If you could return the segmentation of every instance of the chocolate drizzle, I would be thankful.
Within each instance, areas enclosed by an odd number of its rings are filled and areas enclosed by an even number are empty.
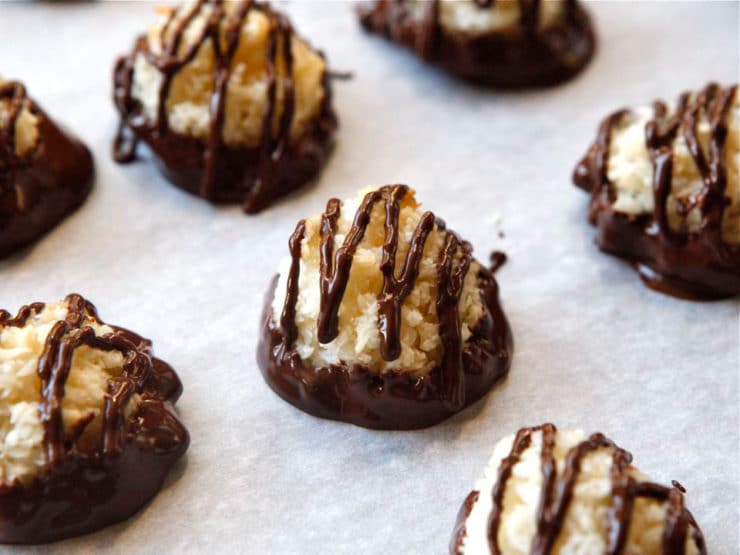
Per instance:
[[[492,492],[492,507],[488,522],[488,540],[492,555],[501,555],[498,536],[502,523],[501,515],[505,509],[504,502],[508,482],[523,453],[531,447],[533,434],[539,433],[543,436],[540,453],[542,480],[542,491],[536,515],[536,529],[529,553],[540,555],[551,553],[561,531],[572,499],[584,459],[597,450],[610,450],[612,461],[610,473],[611,487],[611,506],[607,514],[607,555],[619,555],[625,548],[635,500],[639,498],[648,498],[667,504],[661,552],[665,555],[674,555],[684,553],[689,534],[699,553],[706,554],[706,547],[702,533],[689,511],[685,508],[683,493],[677,486],[670,488],[650,482],[639,482],[628,473],[632,458],[630,453],[620,448],[602,434],[596,433],[569,450],[562,472],[558,475],[554,456],[557,428],[549,423],[540,426],[522,429],[517,432],[509,454],[502,460],[498,470],[498,477]],[[459,514],[450,552],[457,555],[465,535],[458,533],[473,508]]]
[[[227,88],[232,60],[236,50],[241,29],[253,2],[249,0],[239,4],[236,16],[225,32],[226,48],[223,50],[219,35],[222,6],[216,6],[216,13],[210,20],[211,31],[206,28],[197,43],[199,48],[209,35],[214,52],[215,62],[214,89],[211,99],[211,117],[206,149],[204,153],[204,174],[200,194],[207,199],[211,199],[214,187],[215,167],[217,163],[217,154],[221,146],[224,123]],[[271,32],[268,38],[268,80],[268,111],[265,117],[268,135],[272,135],[269,125],[272,120],[272,111],[274,103],[274,63],[275,37]],[[166,104],[167,94],[163,94],[164,88],[160,88],[159,105],[160,110],[158,120],[167,123]],[[174,32],[178,43],[182,34],[190,22],[190,18],[186,18],[187,24]],[[169,72],[165,77],[170,83],[174,74]],[[265,132],[263,128],[263,141],[265,138]],[[162,44],[165,36],[161,36]],[[170,54],[176,54],[176,50]]]
[[[324,98],[315,127],[295,144],[291,144],[290,133],[296,110],[296,102],[293,78],[293,28],[284,16],[270,9],[269,5],[251,0],[240,0],[231,14],[227,14],[224,0],[198,0],[186,14],[181,15],[182,7],[172,12],[160,32],[161,54],[154,54],[145,36],[138,37],[132,54],[116,61],[114,99],[122,118],[113,146],[113,155],[116,161],[124,163],[134,160],[138,141],[142,138],[159,154],[172,180],[180,186],[213,202],[232,201],[241,195],[245,212],[254,214],[265,208],[271,199],[305,182],[318,172],[336,125],[336,118],[331,110],[328,74],[325,70],[323,81]],[[242,28],[253,11],[258,11],[268,18],[269,23],[266,52],[267,91],[259,146],[254,149],[234,149],[223,143],[227,89]],[[212,44],[214,60],[213,89],[211,93],[209,131],[205,143],[200,149],[202,161],[197,170],[182,168],[170,149],[182,143],[189,152],[193,145],[185,137],[181,137],[168,126],[167,101],[174,76],[196,57],[201,48],[208,43]],[[147,62],[156,68],[162,76],[158,94],[158,113],[156,121],[149,121],[132,95],[134,64],[137,53],[143,54]],[[200,13],[207,13],[206,22],[194,40],[189,37],[186,48],[181,48],[185,32]],[[223,34],[225,46],[220,39],[223,20],[229,21]],[[199,184],[194,183],[194,173],[199,174]],[[273,130],[278,113],[277,132]]]
[[[492,492],[493,504],[488,523],[489,535],[489,546],[493,555],[501,555],[501,551],[498,543],[497,532],[501,524],[503,504],[506,483],[510,477],[514,467],[518,463],[521,456],[529,447],[531,443],[531,434],[524,430],[519,430],[516,435],[510,454],[502,460],[498,473],[498,479]]]
[[[289,247],[291,258],[291,265],[287,281],[287,287],[286,298],[280,320],[280,325],[284,335],[285,347],[290,348],[297,337],[297,328],[295,322],[296,305],[298,297],[298,286],[300,268],[301,250],[302,242],[305,235],[305,221],[301,220],[297,226],[289,241]]]
[[[492,273],[495,273],[502,267],[506,264],[508,260],[508,256],[505,252],[496,250],[491,253],[489,258],[490,262],[489,268]]]
[[[337,225],[341,214],[341,201],[331,198],[321,218],[320,267],[320,310],[317,325],[317,335],[321,343],[329,343],[338,336],[338,312],[349,279],[353,258],[369,224],[372,211],[377,202],[384,199],[386,214],[385,228],[386,232],[381,269],[383,276],[383,286],[379,299],[379,327],[381,334],[381,350],[385,360],[395,360],[400,355],[399,324],[400,305],[413,287],[416,278],[425,239],[432,227],[427,222],[418,226],[400,279],[395,278],[395,259],[398,241],[400,203],[408,190],[406,186],[399,185],[391,187],[387,186],[366,195],[357,211],[352,225],[342,245],[335,250],[334,238],[338,231]],[[300,259],[300,249],[294,249],[291,243],[291,253],[292,259],[291,278],[295,267],[296,278],[289,280],[283,314],[287,312],[294,314],[298,287],[297,264]],[[306,225],[301,220],[293,237]],[[390,298],[395,294],[402,296],[401,300]],[[429,215],[425,214],[422,220],[429,220]],[[290,348],[293,342],[288,342],[286,347]],[[286,338],[293,334],[286,333]]]
[[[601,248],[636,262],[646,283],[662,291],[685,298],[710,299],[740,294],[740,247],[726,243],[722,237],[722,223],[725,209],[729,204],[726,194],[727,176],[725,153],[728,112],[738,86],[722,88],[712,82],[696,94],[684,93],[680,96],[675,111],[670,114],[664,102],[656,101],[653,105],[654,116],[645,126],[645,142],[653,167],[654,213],[634,217],[614,211],[615,193],[608,177],[609,147],[613,130],[629,115],[629,110],[620,110],[607,117],[600,126],[597,138],[575,170],[573,179],[576,185],[591,193],[590,220],[598,225],[601,231],[598,241]],[[700,210],[701,224],[697,231],[674,230],[669,226],[668,201],[672,190],[675,147],[679,134],[683,137],[704,185],[698,194],[678,199],[678,214],[685,219],[694,210]],[[696,135],[703,113],[710,124],[709,146],[705,153]]]
[[[268,40],[268,58],[267,63],[268,85],[268,100],[263,125],[261,144],[262,148],[257,179],[247,198],[244,208],[246,212],[251,213],[259,211],[266,201],[265,193],[280,177],[280,162],[286,152],[292,123],[295,111],[295,99],[293,77],[292,28],[284,17],[278,16],[270,22],[271,30]],[[272,124],[276,108],[277,80],[277,52],[282,51],[285,74],[283,81],[283,106],[277,137],[273,137]]]
[[[305,368],[294,348],[297,332],[295,317],[298,294],[302,242],[305,235],[305,221],[300,221],[289,242],[291,261],[282,311],[276,328],[269,308],[272,297],[268,295],[264,324],[265,328],[258,355],[261,368],[269,384],[287,400],[314,414],[346,420],[365,426],[383,428],[412,428],[428,426],[460,410],[480,397],[508,370],[512,348],[509,328],[498,304],[498,290],[491,273],[481,267],[477,276],[486,311],[472,338],[463,343],[458,304],[472,261],[472,247],[447,229],[437,262],[438,290],[436,309],[443,352],[440,363],[425,377],[417,377],[418,369],[396,369],[379,375],[358,364],[348,363],[326,370]],[[384,210],[384,237],[380,267],[383,280],[377,299],[381,357],[386,361],[397,360],[401,354],[401,312],[404,301],[415,286],[427,240],[435,227],[444,231],[444,223],[428,211],[422,215],[410,238],[408,249],[399,265],[400,207],[410,188],[404,185],[392,185],[370,192],[362,200],[341,245],[335,245],[341,211],[341,201],[330,199],[320,222],[320,307],[317,323],[317,338],[324,344],[333,341],[339,334],[339,310],[348,284],[354,256],[365,235],[374,207],[382,201]],[[411,400],[424,401],[424,408],[415,409],[402,407]],[[361,391],[363,382],[367,384],[368,399]],[[395,415],[408,412],[403,419]]]
[[[453,531],[449,547],[450,553],[457,555],[458,551],[458,546],[461,545],[467,533],[465,523],[473,508],[479,498],[479,491],[471,491],[467,498],[465,500],[458,513],[456,525]]]
[[[460,241],[453,233],[448,233],[445,238],[445,243],[440,253],[438,276],[438,298],[436,303],[440,338],[443,346],[441,384],[443,397],[453,410],[460,410],[465,404],[465,390],[462,354],[463,341],[458,306],[464,283],[472,258],[472,248],[469,243]]]
[[[331,198],[321,219],[320,308],[317,324],[317,335],[320,342],[325,344],[334,340],[339,332],[339,310],[349,279],[353,258],[370,222],[372,211],[377,202],[383,201],[385,210],[384,230],[385,234],[380,268],[383,275],[382,289],[378,296],[378,323],[381,355],[386,362],[396,360],[401,354],[400,326],[402,304],[414,286],[418,275],[426,241],[435,224],[435,216],[430,212],[425,212],[414,230],[401,272],[397,277],[396,262],[400,229],[400,205],[409,190],[406,185],[383,186],[365,195],[342,245],[335,250],[334,241],[341,212],[341,201]],[[437,310],[441,342],[445,346],[442,363],[445,398],[457,409],[464,403],[462,378],[461,325],[458,312],[458,304],[466,275],[470,266],[472,249],[468,243],[459,241],[454,234],[448,232],[440,254]],[[286,316],[294,316],[297,296],[300,249],[295,246],[296,237],[302,237],[305,224],[302,220],[291,238],[290,248],[292,261],[281,322],[286,343],[285,351],[289,350],[295,337],[295,323],[287,320]]]
[[[654,168],[653,184],[655,200],[655,221],[664,240],[680,240],[669,227],[667,212],[667,203],[672,187],[674,142],[680,129],[705,186],[696,197],[690,197],[682,207],[682,215],[686,216],[691,209],[699,208],[703,217],[701,233],[711,236],[718,252],[724,250],[721,234],[721,225],[724,210],[729,203],[725,195],[727,184],[727,173],[724,148],[727,132],[726,120],[729,108],[736,91],[736,86],[723,89],[711,82],[708,86],[693,97],[688,93],[681,94],[675,113],[667,118],[667,107],[661,101],[654,104],[655,117],[646,126],[646,143]],[[697,139],[697,129],[700,119],[700,111],[706,112],[710,125],[708,160]]]
[[[495,29],[483,34],[474,34],[444,28],[440,20],[441,0],[432,0],[425,3],[423,16],[417,17],[409,9],[407,2],[396,0],[375,0],[360,9],[361,22],[366,29],[380,34],[415,51],[418,56],[427,62],[438,64],[461,77],[486,85],[501,87],[519,87],[552,85],[567,80],[583,68],[589,60],[595,47],[595,40],[588,16],[576,0],[565,1],[561,20],[544,29],[540,25],[541,0],[518,0],[519,16],[518,25],[505,29]],[[473,0],[477,8],[483,10],[495,9],[495,0]]]
[[[183,391],[180,382],[173,370],[162,361],[151,356],[150,342],[127,330],[111,326],[113,332],[98,336],[89,321],[102,325],[93,304],[73,293],[66,298],[67,312],[65,319],[55,323],[47,337],[37,365],[37,373],[42,385],[38,412],[44,431],[43,438],[47,467],[29,483],[0,484],[0,543],[38,543],[51,541],[91,531],[128,517],[150,499],[159,488],[168,470],[187,448],[189,436],[172,411],[172,405]],[[99,439],[80,442],[85,430],[94,419],[94,412],[65,433],[62,414],[66,382],[69,376],[75,351],[83,346],[105,351],[117,351],[125,358],[119,375],[109,379],[102,412],[102,427]],[[42,302],[23,307],[14,318],[6,311],[0,311],[0,334],[5,327],[21,327],[45,309]],[[138,395],[137,405],[129,417],[125,412],[134,394]]]
[[[0,309],[0,330],[3,327],[20,327],[24,326],[28,319],[32,316],[39,313],[44,309],[45,305],[44,303],[37,302],[22,307],[14,318],[7,310]]]
[[[113,334],[102,338],[97,337],[93,328],[86,325],[86,315],[99,322],[93,306],[78,295],[70,295],[65,300],[68,310],[65,320],[56,322],[46,338],[43,350],[38,360],[37,373],[41,381],[41,400],[39,404],[40,419],[44,429],[44,446],[48,462],[51,466],[58,465],[68,452],[68,439],[65,435],[62,419],[62,405],[65,389],[65,384],[71,370],[73,353],[83,345],[102,350],[119,350],[125,357],[136,352],[136,346],[127,341],[125,336]],[[40,313],[46,306],[42,303],[36,303],[22,308],[14,319],[7,311],[0,311],[0,331],[5,327],[23,327],[30,317]],[[103,453],[113,453],[104,447],[112,442],[105,440],[116,432],[119,413],[106,406],[102,441]],[[130,385],[133,394],[133,370],[141,365],[135,365],[136,361],[127,359],[120,376],[115,382]],[[125,401],[121,399],[115,403],[122,409]],[[75,436],[81,436],[84,429],[76,429]],[[147,377],[141,376],[139,382]]]
[[[380,348],[383,359],[389,361],[397,359],[401,353],[400,325],[402,304],[413,288],[418,275],[427,237],[434,227],[435,219],[431,212],[424,213],[411,238],[410,245],[400,275],[396,278],[396,257],[400,230],[399,226],[400,202],[409,190],[404,186],[398,186],[391,190],[390,197],[385,206],[386,216],[385,225],[386,233],[380,269],[383,275],[383,282],[378,301]]]
[[[5,81],[0,84],[0,101],[7,100],[6,124],[0,127],[0,171],[4,172],[9,171],[19,162],[18,156],[16,155],[15,138],[16,125],[24,105],[27,101],[26,89],[20,82],[14,81]],[[0,187],[5,187],[9,184],[4,179],[0,181]]]

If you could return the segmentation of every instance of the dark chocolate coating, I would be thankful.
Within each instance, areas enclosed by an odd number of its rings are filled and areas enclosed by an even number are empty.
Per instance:
[[[568,0],[563,20],[546,29],[538,29],[539,0],[520,0],[521,16],[519,26],[513,29],[495,30],[480,35],[444,30],[439,22],[439,0],[428,1],[428,11],[422,21],[410,18],[403,3],[395,0],[376,0],[360,8],[360,21],[366,30],[379,34],[412,50],[425,61],[440,66],[459,77],[487,86],[505,88],[533,87],[554,85],[569,79],[579,72],[589,61],[595,48],[596,40],[589,16],[576,0]],[[492,2],[478,2],[480,9],[487,9]]]
[[[517,433],[508,456],[502,460],[492,495],[492,509],[488,519],[488,541],[491,554],[500,555],[501,551],[498,541],[507,483],[522,453],[531,446],[532,433],[542,432],[541,469],[543,478],[542,493],[536,517],[536,527],[530,551],[533,555],[544,555],[551,553],[561,531],[574,493],[581,469],[581,463],[586,456],[600,449],[608,449],[612,455],[612,465],[610,473],[612,503],[607,515],[607,547],[605,552],[609,555],[619,555],[625,548],[632,519],[634,503],[637,498],[648,498],[667,503],[661,554],[684,555],[687,539],[691,538],[699,554],[706,555],[707,551],[703,534],[691,513],[684,507],[684,489],[674,480],[672,488],[649,482],[639,482],[628,474],[633,455],[598,432],[569,450],[562,471],[557,473],[554,454],[556,427],[549,423],[540,426],[520,429]],[[450,544],[450,555],[457,555],[466,535],[465,522],[482,492],[472,491],[465,500],[458,514]]]
[[[428,211],[422,214],[409,240],[408,249],[399,267],[398,250],[401,233],[400,215],[402,202],[410,192],[409,186],[398,184],[384,186],[367,193],[358,208],[340,246],[336,243],[343,203],[335,198],[329,200],[320,224],[320,308],[317,320],[317,338],[322,345],[332,341],[339,335],[339,311],[348,283],[355,254],[370,224],[375,206],[382,203],[384,235],[379,269],[382,275],[382,286],[377,295],[379,350],[383,361],[396,361],[401,355],[402,304],[416,284],[427,239],[435,228],[444,234],[444,241],[437,258],[437,288],[436,313],[442,352],[439,364],[422,376],[414,376],[418,369],[400,368],[379,374],[362,365],[349,361],[329,367],[311,368],[304,365],[293,345],[298,335],[295,318],[299,287],[302,245],[305,238],[305,221],[300,220],[289,241],[291,265],[286,281],[286,292],[281,315],[273,315],[271,306],[276,280],[268,293],[262,319],[263,331],[258,349],[258,363],[268,384],[287,401],[314,415],[378,429],[412,429],[430,426],[460,411],[483,396],[509,369],[513,345],[510,329],[498,301],[498,286],[491,271],[481,268],[476,278],[485,311],[468,341],[463,343],[459,305],[465,279],[473,261],[471,245],[446,228],[444,222]]]
[[[271,305],[277,281],[276,277],[268,292],[262,318],[262,333],[257,354],[259,366],[268,385],[285,400],[304,411],[316,416],[343,421],[374,429],[416,429],[431,426],[442,421],[483,397],[508,372],[513,352],[513,342],[511,332],[498,300],[498,286],[489,271],[482,268],[479,277],[487,312],[462,349],[463,367],[462,378],[464,394],[459,406],[451,405],[446,396],[442,380],[444,369],[438,366],[434,368],[425,377],[414,377],[408,368],[377,375],[358,363],[316,368],[306,366],[294,352],[285,352],[283,348],[283,334],[272,312]]]
[[[725,162],[726,118],[736,87],[722,88],[714,83],[693,96],[688,93],[681,95],[676,113],[668,118],[665,103],[655,102],[655,118],[648,123],[646,130],[646,144],[654,167],[653,186],[656,209],[651,213],[631,215],[613,210],[615,195],[608,177],[608,154],[612,128],[628,113],[624,109],[608,116],[601,124],[598,135],[588,152],[575,169],[573,180],[576,185],[591,194],[589,219],[598,229],[596,243],[602,250],[630,261],[638,270],[645,283],[656,290],[681,298],[696,300],[712,300],[740,295],[740,245],[732,245],[723,241],[721,228],[726,206],[727,169]],[[678,133],[682,133],[704,182],[704,190],[686,210],[701,210],[702,222],[699,230],[685,233],[672,230],[668,225],[666,202],[672,188],[673,142]],[[696,139],[695,128],[699,120],[699,111],[705,109],[711,116],[710,148],[704,154]]]
[[[325,70],[322,82],[324,96],[316,118],[295,141],[289,137],[295,111],[295,97],[292,73],[293,57],[291,42],[294,32],[287,18],[271,9],[268,4],[241,0],[231,26],[225,33],[226,47],[215,50],[214,89],[211,98],[211,121],[207,139],[201,140],[178,133],[169,126],[166,105],[172,78],[193,59],[201,46],[219,33],[223,7],[223,0],[199,0],[178,25],[174,23],[177,12],[173,12],[163,31],[173,26],[171,37],[163,43],[163,54],[151,53],[145,36],[138,37],[131,53],[117,61],[114,71],[114,100],[121,117],[120,127],[114,143],[114,159],[122,164],[135,159],[138,141],[145,142],[155,156],[162,172],[171,182],[186,191],[215,203],[242,203],[246,213],[256,213],[268,206],[273,200],[307,183],[318,175],[329,154],[337,122],[331,103],[331,90],[329,76]],[[226,89],[231,73],[231,62],[237,48],[240,29],[251,10],[258,10],[270,19],[267,54],[267,99],[260,144],[252,147],[237,147],[226,145],[222,138],[225,119]],[[159,91],[159,109],[156,121],[150,120],[132,95],[134,64],[137,54],[142,55],[164,75]],[[217,14],[203,29],[196,41],[181,54],[178,50],[188,24],[204,5],[211,5]],[[276,134],[272,125],[278,108],[278,89],[283,91],[283,107]],[[277,68],[279,60],[285,69],[286,76],[279,77]]]
[[[67,319],[56,324],[47,339],[38,367],[44,393],[38,407],[44,429],[44,445],[48,460],[47,468],[31,482],[0,484],[0,544],[34,544],[50,542],[94,531],[128,518],[154,497],[172,466],[185,452],[189,444],[189,435],[174,412],[174,404],[182,392],[181,382],[171,367],[163,361],[152,356],[151,342],[128,330],[112,326],[114,334],[97,337],[83,325],[82,315],[86,314],[98,319],[94,306],[77,295],[71,295],[66,298],[70,307]],[[102,433],[97,446],[83,445],[78,441],[86,425],[66,435],[61,423],[61,401],[74,350],[82,344],[105,350],[119,350],[126,359],[121,377],[109,379]],[[29,316],[44,309],[43,302],[23,307],[15,318],[0,310],[0,327],[22,326]],[[135,392],[142,399],[128,419],[124,416],[123,408]]]
[[[0,85],[0,99],[9,99],[11,104],[10,123],[0,130],[0,259],[32,243],[49,231],[84,202],[92,187],[94,174],[93,160],[90,152],[85,145],[59,126],[33,101],[26,96],[25,88],[19,82],[6,82]],[[38,143],[20,158],[15,151],[15,125],[23,105],[27,100],[30,104],[29,108],[38,118]]]
[[[459,510],[451,538],[449,547],[451,555],[458,555],[459,550],[467,533],[465,523],[479,497],[480,492],[474,490],[469,493]]]

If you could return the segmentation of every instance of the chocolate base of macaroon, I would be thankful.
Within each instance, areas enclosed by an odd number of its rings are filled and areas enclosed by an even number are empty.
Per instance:
[[[83,204],[92,188],[94,177],[94,166],[90,151],[79,141],[68,135],[43,114],[38,120],[40,143],[29,155],[12,163],[4,178],[0,177],[0,258],[5,257],[31,244],[53,228],[68,215]]]
[[[707,229],[692,233],[673,234],[659,231],[653,214],[631,215],[613,210],[611,202],[600,194],[592,195],[589,221],[598,228],[596,243],[601,250],[624,259],[631,263],[647,286],[660,292],[682,299],[703,301],[720,300],[740,295],[740,247],[724,243],[717,235],[720,231],[713,234]],[[577,186],[590,193],[594,184],[583,161],[574,174],[574,181]]]
[[[127,519],[149,502],[159,491],[169,470],[183,456],[189,445],[189,435],[171,408],[182,392],[182,384],[174,371],[166,362],[151,357],[152,367],[141,395],[141,402],[129,418],[129,424],[116,440],[117,445],[103,446],[103,450],[90,455],[75,448],[70,449],[61,461],[28,484],[0,484],[0,544],[43,544],[91,532]],[[141,351],[148,351],[152,343],[132,332],[113,326],[109,326]]]
[[[210,176],[206,177],[206,145],[201,140],[183,135],[169,128],[162,131],[155,126],[147,125],[135,126],[128,122],[128,141],[134,143],[141,141],[147,144],[164,176],[173,184],[187,192],[215,203],[242,203],[247,213],[257,213],[277,199],[315,179],[323,167],[333,147],[333,135],[337,125],[336,115],[327,108],[313,128],[288,146],[278,161],[269,168],[265,168],[265,158],[269,158],[262,147],[236,148],[220,145],[214,157],[215,165]],[[114,153],[117,161],[123,163],[135,160],[135,146],[128,145],[130,152],[120,151]],[[252,194],[259,180],[269,181],[253,199]],[[122,114],[130,123],[140,116],[134,114]],[[207,181],[215,185],[207,189]]]
[[[258,212],[277,199],[306,184],[318,176],[327,159],[333,145],[332,134],[337,123],[330,116],[318,123],[314,130],[291,145],[275,170],[280,175],[261,194],[258,202],[248,204],[250,195],[260,175],[260,160],[264,156],[260,148],[237,148],[221,147],[212,179],[217,185],[210,193],[203,190],[205,166],[204,161],[205,145],[197,139],[185,136],[169,129],[162,134],[156,129],[145,128],[133,131],[138,139],[147,144],[154,155],[159,168],[168,181],[187,192],[215,203],[245,203],[245,210],[250,213]]]
[[[442,382],[442,368],[435,367],[422,377],[414,376],[412,370],[401,369],[378,374],[359,364],[344,364],[327,367],[307,367],[294,351],[284,353],[282,333],[273,316],[271,305],[277,281],[277,276],[269,289],[262,317],[262,333],[257,354],[258,364],[268,385],[287,402],[314,416],[347,422],[367,428],[398,430],[425,428],[439,423],[480,399],[508,372],[513,352],[513,341],[511,331],[498,300],[498,285],[488,270],[482,268],[479,275],[486,313],[462,349],[464,392],[462,403],[454,406],[444,398]]]
[[[391,0],[380,0],[371,4],[359,7],[360,22],[366,30],[379,34],[414,51],[425,61],[439,66],[464,79],[490,87],[511,88],[533,87],[554,85],[570,79],[589,62],[595,49],[596,41],[592,24],[588,15],[579,4],[573,2],[564,21],[545,30],[520,28],[475,35],[464,32],[447,31],[439,25],[433,6],[421,22],[406,16],[402,6]]]

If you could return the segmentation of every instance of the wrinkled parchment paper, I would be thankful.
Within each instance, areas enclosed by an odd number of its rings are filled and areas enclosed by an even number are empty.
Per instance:
[[[126,167],[113,164],[108,151],[117,122],[110,98],[112,61],[153,18],[153,2],[44,3],[36,1],[0,4],[0,73],[25,81],[32,95],[55,117],[73,128],[95,150],[97,187],[83,208],[36,246],[0,264],[0,306],[14,310],[28,301],[57,299],[74,290],[92,299],[106,321],[128,327],[154,340],[155,352],[175,366],[186,386],[179,408],[193,440],[186,460],[154,501],[129,521],[103,531],[41,549],[0,549],[3,553],[201,553],[444,554],[456,514],[498,439],[522,426],[551,420],[561,427],[604,432],[634,453],[636,463],[658,481],[679,480],[688,490],[688,504],[703,527],[712,553],[738,553],[738,302],[699,304],[651,293],[625,263],[600,253],[592,243],[594,231],[586,222],[586,195],[570,185],[571,170],[594,136],[599,120],[613,109],[671,97],[714,79],[727,84],[738,80],[738,5],[729,3],[591,3],[599,35],[599,49],[591,65],[576,80],[551,90],[506,93],[476,89],[421,64],[409,54],[360,32],[350,3],[322,1],[283,4],[301,33],[326,52],[334,69],[355,71],[354,80],[335,83],[336,106],[341,122],[336,149],[319,182],[255,217],[244,216],[238,207],[215,208],[168,185],[147,160]],[[514,330],[516,349],[510,377],[477,405],[441,425],[418,432],[377,432],[310,417],[277,398],[264,384],[254,361],[263,295],[297,219],[320,212],[329,196],[348,196],[361,187],[402,181],[416,188],[421,201],[472,242],[481,261],[494,249],[505,249],[511,260],[498,274],[504,305]]]

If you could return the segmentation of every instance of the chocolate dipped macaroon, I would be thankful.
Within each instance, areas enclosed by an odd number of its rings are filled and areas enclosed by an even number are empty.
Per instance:
[[[167,179],[184,190],[216,203],[241,203],[247,213],[257,213],[279,197],[317,177],[328,155],[337,123],[331,104],[331,90],[324,55],[297,35],[287,18],[265,3],[249,1],[195,0],[172,10],[164,10],[161,20],[136,40],[132,52],[117,61],[114,72],[114,101],[122,119],[114,144],[114,158],[120,163],[134,160],[139,140],[147,144]]]
[[[653,482],[632,465],[632,455],[599,432],[586,437],[581,431],[559,431],[552,423],[523,429],[497,443],[484,475],[463,503],[450,545],[450,555],[600,554],[651,555],[659,554],[688,555],[707,554],[707,548],[700,528],[685,506],[685,489],[675,481],[668,487]]]
[[[127,330],[101,322],[92,304],[74,293],[61,302],[49,304],[36,303],[23,307],[16,316],[0,309],[0,543],[19,544],[45,543],[97,530],[130,517],[156,494],[170,468],[186,451],[190,437],[173,410],[183,386],[170,366],[152,355],[151,342]]]
[[[269,290],[262,318],[262,335],[258,350],[258,362],[266,382],[284,400],[313,415],[377,429],[412,429],[430,426],[444,420],[484,396],[509,370],[513,349],[510,329],[498,300],[498,286],[491,272],[473,258],[472,248],[430,212],[422,212],[412,190],[402,184],[371,190],[354,201],[329,200],[325,213],[299,222],[289,241],[289,254]]]
[[[84,144],[49,117],[34,100],[27,95],[25,87],[21,82],[0,79],[0,259],[34,242],[51,229],[83,203],[92,187],[94,172],[92,156]]]
[[[595,48],[594,30],[588,15],[577,0],[375,0],[365,3],[359,10],[361,23],[367,30],[381,35],[412,50],[424,61],[440,66],[451,73],[468,80],[492,87],[531,87],[553,85],[571,78],[589,62]]]
[[[607,117],[601,124],[596,139],[574,172],[574,183],[591,194],[589,219],[598,229],[596,241],[600,249],[632,262],[647,285],[662,292],[688,299],[716,299],[740,295],[740,99],[737,86],[723,87],[712,83],[699,91],[682,93],[675,105],[656,100],[650,107],[620,110]]]

